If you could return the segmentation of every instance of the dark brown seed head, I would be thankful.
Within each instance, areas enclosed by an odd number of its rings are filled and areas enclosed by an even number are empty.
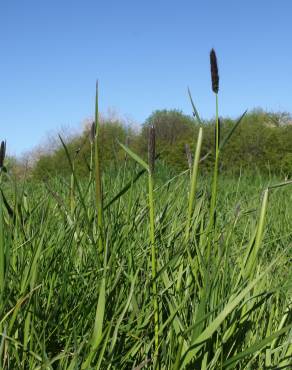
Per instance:
[[[89,135],[89,139],[91,144],[93,144],[95,139],[95,134],[96,130],[95,126],[95,122],[92,122]]]
[[[154,126],[150,126],[149,130],[148,149],[148,162],[151,175],[152,174],[154,173],[155,161],[155,130]]]
[[[216,54],[214,49],[212,49],[210,53],[210,57],[211,75],[212,85],[212,89],[215,94],[217,94],[219,90],[219,75],[218,70],[217,59]]]
[[[192,170],[193,157],[189,146],[188,144],[185,144],[185,150],[187,158],[189,169]]]
[[[0,151],[0,169],[4,167],[4,162],[6,151],[6,142],[4,141],[1,142]]]

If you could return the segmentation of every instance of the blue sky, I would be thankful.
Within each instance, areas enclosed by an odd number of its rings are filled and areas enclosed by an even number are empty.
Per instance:
[[[48,132],[56,132],[63,126],[79,127],[84,119],[93,115],[95,80],[100,79],[100,111],[105,112],[110,108],[140,124],[156,109],[176,108],[190,114],[191,109],[186,93],[187,85],[191,88],[193,97],[202,116],[208,118],[214,115],[214,98],[211,94],[209,68],[209,52],[212,47],[216,49],[219,63],[220,81],[220,115],[237,116],[247,108],[261,107],[265,109],[292,111],[292,53],[291,0],[265,1],[261,0],[227,1],[163,0],[115,1],[33,0],[19,1],[0,1],[0,139],[7,138],[9,153],[20,154],[44,140]]]

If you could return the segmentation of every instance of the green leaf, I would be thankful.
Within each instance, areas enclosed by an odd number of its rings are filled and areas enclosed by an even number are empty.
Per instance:
[[[193,359],[197,353],[200,349],[202,344],[209,339],[210,339],[215,332],[223,322],[226,318],[236,307],[242,300],[255,286],[271,269],[281,256],[280,256],[272,262],[265,271],[252,281],[246,288],[242,289],[240,293],[231,301],[229,302],[219,314],[208,326],[196,339],[192,344],[190,348],[184,355],[184,359],[182,368],[188,365]]]
[[[104,211],[105,210],[108,208],[123,195],[131,188],[133,184],[137,182],[137,181],[143,174],[147,172],[147,170],[146,169],[142,169],[142,170],[138,172],[136,176],[125,185],[122,190],[117,193],[104,207]]]
[[[246,114],[247,113],[247,109],[240,117],[237,121],[232,127],[226,136],[222,141],[220,144],[219,149],[220,150],[222,150],[225,146],[229,140],[232,136],[236,129],[239,125]]]
[[[149,172],[149,167],[147,163],[139,156],[136,154],[131,150],[127,147],[118,141],[119,145],[136,161],[137,162]]]
[[[113,335],[110,349],[110,353],[112,353],[113,350],[116,343],[119,328],[124,317],[127,311],[133,295],[134,291],[135,284],[138,273],[139,270],[138,270],[135,275],[132,282],[130,292],[127,301],[123,310],[118,320],[117,321]]]
[[[227,367],[235,362],[237,362],[247,356],[253,354],[258,351],[262,349],[266,346],[272,341],[276,338],[277,338],[292,328],[292,324],[291,324],[274,333],[268,337],[254,344],[248,348],[244,351],[234,356],[223,363],[223,368],[229,368]]]
[[[65,151],[69,164],[72,174],[74,178],[80,199],[82,207],[83,205],[84,212],[86,219],[87,223],[89,226],[90,228],[90,224],[87,211],[87,206],[86,208],[85,202],[81,189],[76,173],[76,172],[74,169],[73,163],[67,147],[61,136],[59,135],[60,140]]]
[[[105,307],[105,284],[106,282],[105,277],[103,277],[101,283],[98,302],[96,311],[96,315],[93,334],[92,339],[92,346],[94,349],[98,349],[97,348],[100,343],[102,336],[103,323]]]
[[[188,89],[188,93],[191,103],[193,110],[193,114],[194,116],[198,121],[201,126],[203,124],[200,117],[198,112],[193,101],[191,93],[189,87]]]

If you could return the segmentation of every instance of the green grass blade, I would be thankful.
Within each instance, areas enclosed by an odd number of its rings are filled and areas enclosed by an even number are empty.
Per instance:
[[[281,256],[272,262],[264,272],[257,277],[250,283],[234,298],[228,303],[220,313],[207,327],[196,339],[192,344],[193,348],[184,354],[184,358],[183,365],[184,367],[188,365],[192,360],[198,351],[200,347],[199,346],[210,338],[215,332],[223,322],[228,315],[236,308],[243,299],[256,285],[261,279],[265,277],[279,259]]]
[[[197,119],[200,125],[203,125],[202,121],[197,110],[192,98],[192,97],[189,87],[188,89],[188,93],[190,101],[192,106],[193,112],[194,117]]]
[[[126,152],[133,159],[143,167],[145,168],[145,170],[149,171],[149,167],[147,163],[139,156],[136,154],[130,149],[124,145],[122,143],[118,142],[119,144]]]
[[[244,118],[247,113],[247,109],[240,117],[232,127],[230,130],[221,142],[219,148],[221,150],[223,149],[230,139],[241,122],[243,118]]]
[[[263,339],[264,340],[259,341],[248,348],[244,351],[234,356],[223,363],[223,368],[227,368],[228,369],[231,364],[237,363],[246,357],[255,353],[260,350],[264,348],[271,342],[275,339],[286,333],[288,330],[292,328],[292,324],[289,325],[274,333],[268,337]]]

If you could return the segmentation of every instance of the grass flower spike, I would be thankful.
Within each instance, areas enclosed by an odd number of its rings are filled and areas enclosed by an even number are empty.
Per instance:
[[[216,54],[214,49],[212,49],[210,53],[210,57],[211,75],[212,85],[212,89],[215,94],[218,94],[219,90],[219,75],[218,70],[217,59]]]
[[[6,142],[4,141],[1,142],[0,151],[0,168],[1,170],[4,166],[4,162],[6,151]]]

